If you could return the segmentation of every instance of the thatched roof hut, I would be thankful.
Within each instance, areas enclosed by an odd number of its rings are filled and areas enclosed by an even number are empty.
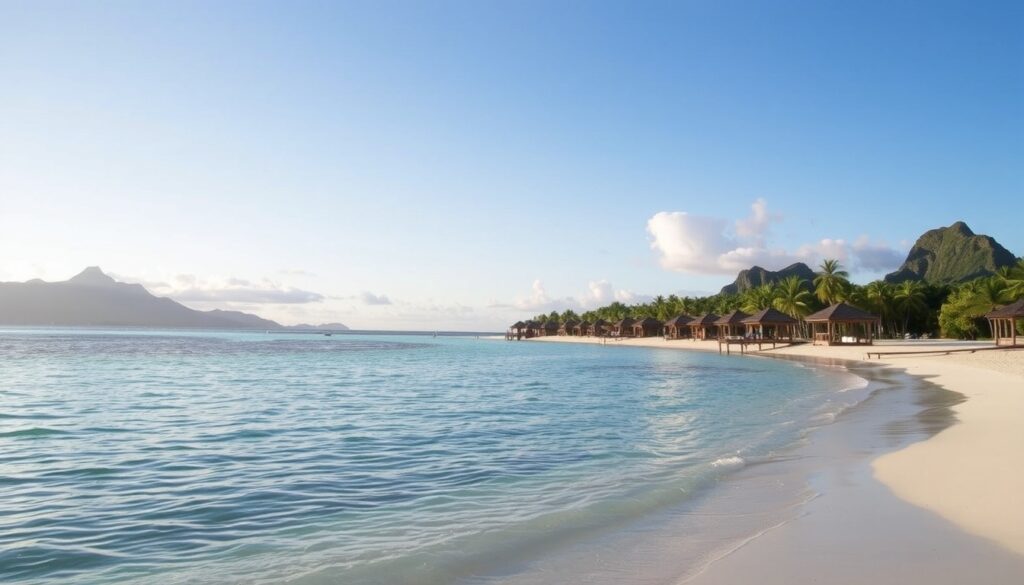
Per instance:
[[[838,345],[872,345],[874,337],[880,325],[880,317],[844,302],[840,302],[808,316],[804,320],[812,325],[812,332],[815,344]]]
[[[579,336],[584,336],[589,334],[592,324],[585,319],[574,326],[574,335]]]
[[[773,308],[766,308],[742,320],[748,334],[768,339],[793,339],[798,320]]]
[[[744,330],[743,320],[751,316],[741,310],[735,310],[717,319],[714,323],[717,328],[719,337],[725,337],[741,335]]]
[[[689,332],[688,324],[695,319],[694,318],[684,314],[682,314],[668,320],[664,324],[664,328],[666,336],[671,339],[678,339],[684,337],[684,334]]]
[[[649,317],[647,317],[637,320],[633,324],[633,335],[636,337],[648,337],[660,335],[662,330],[663,324],[660,320]]]
[[[574,335],[574,329],[579,321],[573,319],[569,319],[562,323],[558,330],[558,335]]]
[[[559,322],[552,320],[548,320],[541,325],[542,335],[548,336],[557,334],[559,327]]]
[[[588,330],[588,334],[592,336],[600,336],[605,334],[608,332],[609,326],[608,322],[604,320],[599,318],[594,321],[590,326]]]
[[[631,336],[633,332],[632,328],[636,320],[630,317],[626,317],[615,323],[611,326],[612,334],[622,337]]]
[[[693,318],[688,324],[691,334],[694,339],[706,339],[712,336],[715,328],[715,323],[720,317],[716,314],[712,313],[708,313]]]
[[[984,315],[989,321],[996,345],[1013,346],[1018,346],[1017,321],[1024,321],[1024,297],[1014,302],[996,309]],[[1021,338],[1023,344],[1024,338]]]

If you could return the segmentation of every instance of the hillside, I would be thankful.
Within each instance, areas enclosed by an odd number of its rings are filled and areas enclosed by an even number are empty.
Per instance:
[[[896,283],[908,280],[923,281],[934,284],[949,284],[967,281],[983,276],[994,274],[1000,267],[1013,265],[1017,262],[1014,255],[988,235],[977,235],[961,220],[950,226],[926,231],[915,243],[901,267],[885,277],[885,282]]]
[[[727,285],[720,290],[721,294],[734,294],[741,293],[751,288],[755,288],[764,284],[774,284],[790,276],[797,276],[804,280],[812,281],[815,276],[814,271],[804,263],[798,262],[778,271],[770,271],[758,266],[754,266],[750,268],[739,272],[733,284]]]
[[[154,296],[139,284],[119,283],[96,267],[90,267],[69,280],[60,282],[46,282],[39,280],[0,283],[0,325],[108,326],[130,326],[188,328],[276,329],[281,327],[278,323],[249,314],[235,311],[196,311],[167,298]]]

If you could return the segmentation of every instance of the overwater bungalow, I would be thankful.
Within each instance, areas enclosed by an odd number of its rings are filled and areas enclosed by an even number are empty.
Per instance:
[[[511,325],[506,333],[506,340],[521,340],[526,335],[527,325],[522,321],[518,321],[512,325]]]
[[[631,337],[633,334],[633,326],[636,321],[637,320],[627,317],[615,323],[611,327],[611,335],[619,337]]]
[[[648,317],[634,321],[632,328],[634,337],[650,337],[662,335],[663,324],[660,320]]]
[[[574,326],[574,335],[579,336],[584,336],[590,334],[590,328],[592,324],[585,320],[578,323]]]
[[[840,302],[806,317],[805,321],[811,324],[813,341],[815,345],[871,345],[881,326],[880,318],[859,308],[844,302]]]
[[[713,338],[715,333],[715,323],[719,318],[718,314],[708,313],[693,318],[687,325],[690,330],[690,337],[695,340],[703,340]]]
[[[741,321],[746,329],[746,336],[761,339],[770,339],[791,341],[795,335],[795,331],[798,320],[773,308],[769,308],[760,311]]]
[[[717,330],[717,335],[719,339],[730,337],[741,336],[745,330],[743,320],[751,316],[739,310],[735,310],[719,318],[714,323]]]
[[[664,331],[667,339],[679,339],[690,336],[690,329],[687,325],[695,319],[693,317],[683,314],[670,319],[664,323]]]
[[[989,322],[993,338],[997,346],[1013,346],[1024,345],[1024,336],[1017,336],[1017,321],[1024,321],[1024,298],[1015,302],[996,309],[985,315]]]
[[[561,324],[558,330],[558,335],[563,336],[570,336],[575,335],[574,329],[578,323],[578,321],[570,319]]]
[[[596,319],[590,326],[587,331],[588,331],[587,335],[594,336],[596,337],[606,335],[609,331],[609,324],[605,320],[601,319]]]

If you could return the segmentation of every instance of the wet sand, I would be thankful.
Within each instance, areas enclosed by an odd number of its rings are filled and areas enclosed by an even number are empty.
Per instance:
[[[771,357],[844,363],[878,377],[897,376],[899,386],[915,395],[913,407],[901,418],[891,418],[898,392],[877,392],[862,405],[843,414],[841,423],[817,430],[799,458],[812,457],[820,467],[804,481],[813,497],[800,505],[796,517],[774,525],[695,570],[680,572],[675,580],[652,581],[642,577],[622,582],[749,583],[1016,583],[1024,581],[1024,474],[1019,463],[1024,444],[1024,351],[988,352],[942,356],[891,356],[864,362],[865,351],[918,351],[924,349],[973,347],[957,342],[891,343],[866,348],[801,346],[762,352]],[[635,346],[718,352],[717,343],[650,339],[610,341],[608,346]],[[784,464],[772,470],[776,481],[799,481],[797,472],[786,473]],[[545,341],[600,343],[599,339],[545,338]],[[737,472],[734,481],[747,481],[756,468]]]

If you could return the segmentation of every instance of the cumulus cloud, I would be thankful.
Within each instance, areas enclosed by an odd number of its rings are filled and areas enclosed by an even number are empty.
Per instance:
[[[370,292],[364,291],[359,297],[363,304],[370,305],[391,305],[392,303],[388,296],[383,294],[379,295],[376,295]]]
[[[604,306],[616,301],[628,304],[646,302],[654,297],[648,295],[638,294],[627,290],[617,289],[607,280],[589,281],[586,290],[577,295],[558,297],[553,297],[549,295],[542,281],[538,279],[532,283],[530,294],[519,298],[511,304],[495,302],[489,304],[487,308],[510,308],[522,311],[541,312],[547,313],[553,310],[560,312],[569,309],[576,311],[587,310]]]
[[[732,274],[742,269],[757,265],[770,269],[778,269],[798,261],[815,265],[825,258],[837,258],[850,269],[874,272],[895,269],[903,258],[900,252],[882,243],[872,243],[864,236],[852,244],[840,239],[825,238],[815,243],[803,245],[791,252],[781,248],[773,248],[770,244],[771,226],[783,220],[781,215],[770,212],[765,199],[758,199],[751,206],[751,216],[731,222],[720,218],[699,216],[683,212],[659,212],[650,218],[647,225],[651,248],[659,254],[660,265],[667,270],[707,274]]]

